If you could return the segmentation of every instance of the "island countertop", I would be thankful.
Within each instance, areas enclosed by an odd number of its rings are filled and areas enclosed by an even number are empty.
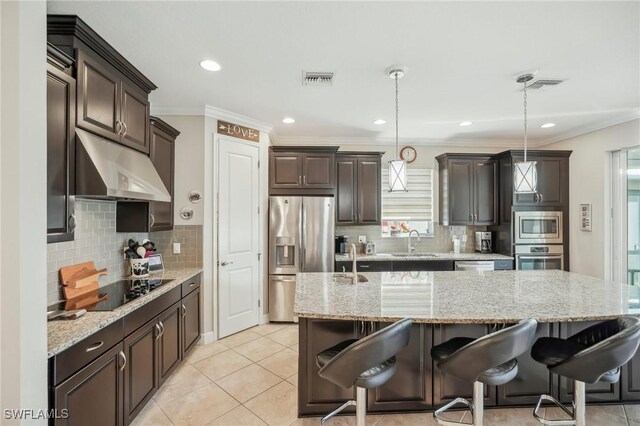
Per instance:
[[[640,289],[570,272],[549,270],[545,271],[511,271],[403,272],[363,273],[369,281],[355,285],[335,281],[332,273],[302,273],[297,275],[294,312],[298,317],[386,322],[408,317],[419,323],[508,323],[531,317],[541,322],[553,322],[603,320],[630,314],[640,314]]]
[[[497,253],[483,253],[473,252],[456,254],[452,252],[450,253],[428,253],[427,257],[424,253],[414,253],[413,255],[404,253],[398,255],[390,253],[380,253],[369,255],[360,253],[356,257],[357,261],[419,261],[435,261],[440,260],[463,261],[480,261],[503,260],[512,260],[515,258]],[[341,254],[337,253],[335,256],[335,261],[351,261],[351,256],[348,254]]]

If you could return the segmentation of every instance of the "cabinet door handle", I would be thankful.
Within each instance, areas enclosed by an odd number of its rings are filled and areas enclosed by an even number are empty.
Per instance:
[[[86,352],[90,352],[96,350],[104,345],[104,341],[100,341],[92,345],[85,349]]]
[[[128,128],[125,122],[122,122],[123,130],[122,136],[125,136],[127,134]]]
[[[301,177],[299,174],[298,181],[298,185],[301,185]]]
[[[184,318],[186,316],[187,310],[186,306],[183,303],[182,306],[182,317]]]
[[[161,320],[160,322],[159,320],[159,324],[161,332],[159,336],[157,337],[162,337],[164,335],[165,329],[164,325]]]
[[[366,269],[370,268],[370,265],[358,265],[357,267],[360,269]]]
[[[123,351],[120,351],[118,355],[119,355],[122,360],[122,364],[120,368],[120,371],[123,371],[125,368],[127,364],[127,359]]]
[[[539,196],[539,202],[542,203],[543,201],[543,194],[540,193]]]
[[[158,340],[159,339],[161,335],[161,331],[160,327],[158,323],[157,324],[156,322],[155,327],[157,331],[156,338],[154,339]]]
[[[68,224],[70,232],[72,232],[75,230],[76,224],[76,220],[75,213],[71,213],[73,214],[70,214],[68,220]]]
[[[118,121],[117,119],[115,127],[116,133],[117,135],[121,136],[122,127],[122,123],[119,119]]]
[[[306,174],[303,178],[303,184],[306,186],[307,185],[307,181]]]
[[[154,215],[150,213],[150,227],[153,227],[155,223],[155,217]]]
[[[469,221],[473,221],[473,214],[469,213]]]

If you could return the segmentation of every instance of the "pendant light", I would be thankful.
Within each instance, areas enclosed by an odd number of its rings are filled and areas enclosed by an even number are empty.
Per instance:
[[[516,162],[514,165],[514,192],[520,194],[533,193],[537,193],[537,169],[535,161],[527,161],[527,83],[533,79],[533,74],[529,73],[516,76],[516,81],[523,84],[524,112],[524,157],[522,162]]]
[[[406,67],[397,65],[389,68],[386,71],[390,78],[395,79],[395,137],[396,159],[388,162],[389,188],[389,192],[407,192],[407,162],[399,157],[399,144],[398,130],[399,124],[398,80],[404,77],[406,71]]]

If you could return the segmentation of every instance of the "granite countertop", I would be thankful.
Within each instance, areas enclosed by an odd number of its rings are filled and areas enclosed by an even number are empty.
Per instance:
[[[368,282],[355,284],[335,282],[331,273],[303,273],[297,275],[294,311],[296,316],[311,318],[374,321],[394,321],[408,316],[421,323],[506,323],[532,317],[541,322],[556,322],[610,319],[629,314],[640,315],[640,289],[574,273],[554,270],[540,271],[518,271],[396,272],[368,273],[361,274],[368,278]]]
[[[172,279],[173,281],[164,284],[148,294],[138,298],[131,302],[112,311],[96,312],[89,312],[76,320],[56,320],[48,322],[48,354],[49,358],[61,352],[94,333],[171,290],[201,272],[200,268],[187,268],[178,270],[167,270],[162,273],[151,274],[152,278]]]
[[[479,253],[474,252],[470,253],[461,253],[457,254],[451,253],[429,253],[434,256],[420,256],[420,253],[416,253],[416,256],[410,256],[403,254],[399,256],[389,253],[386,254],[380,253],[374,255],[358,254],[356,259],[359,261],[405,261],[409,260],[413,261],[418,260],[422,261],[437,260],[468,261],[509,260],[513,260],[513,257],[495,253]],[[335,261],[351,261],[350,255],[345,254],[335,254]]]

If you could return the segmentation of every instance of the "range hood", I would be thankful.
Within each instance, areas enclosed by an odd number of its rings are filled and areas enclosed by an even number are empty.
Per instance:
[[[142,153],[110,141],[81,129],[76,129],[77,140],[76,145],[76,196],[82,198],[133,200],[171,202],[171,197],[149,157]]]

